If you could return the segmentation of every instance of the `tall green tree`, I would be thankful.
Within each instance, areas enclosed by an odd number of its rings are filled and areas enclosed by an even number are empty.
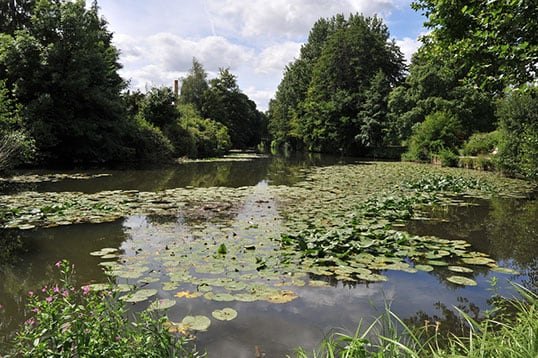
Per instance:
[[[88,10],[83,0],[71,1],[37,0],[29,24],[12,36],[1,36],[0,41],[0,76],[6,79],[8,87],[12,89],[16,99],[24,108],[24,120],[28,129],[36,140],[36,145],[45,158],[65,162],[102,162],[124,158],[128,149],[123,146],[121,139],[124,114],[121,92],[126,85],[117,72],[122,67],[118,62],[118,52],[112,44],[112,35],[107,29],[106,23],[99,15],[96,3]]]
[[[260,143],[264,125],[264,116],[256,109],[256,104],[240,91],[236,78],[228,69],[221,69],[217,78],[211,80],[209,84],[209,88],[205,93],[202,111],[202,116],[212,119],[225,125],[228,129],[233,148],[245,148],[252,147]]]
[[[198,112],[202,112],[204,96],[209,87],[207,79],[207,73],[200,62],[195,58],[193,58],[192,67],[188,75],[181,80],[180,101],[183,103],[189,103],[193,105]]]
[[[327,152],[341,152],[352,153],[364,148],[363,142],[356,139],[363,137],[361,130],[366,129],[363,117],[367,91],[372,88],[372,82],[380,72],[391,87],[403,79],[403,56],[394,41],[390,41],[388,29],[378,17],[368,18],[361,15],[351,15],[346,21],[343,17],[336,17],[336,29],[327,39],[320,56],[313,69],[312,77],[304,103],[305,113],[301,121],[303,132],[303,139],[309,150]]]

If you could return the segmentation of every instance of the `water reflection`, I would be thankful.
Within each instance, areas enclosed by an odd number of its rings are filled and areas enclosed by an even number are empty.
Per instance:
[[[452,206],[432,211],[431,216],[447,221],[412,221],[405,228],[412,233],[452,239],[463,239],[473,244],[473,249],[486,253],[521,272],[520,276],[501,275],[476,266],[473,275],[479,285],[475,287],[462,287],[448,283],[445,278],[453,273],[441,268],[429,273],[385,272],[389,279],[387,283],[342,283],[332,278],[312,277],[329,281],[330,287],[293,287],[300,298],[285,304],[275,304],[263,301],[250,302],[217,302],[204,299],[180,300],[169,314],[172,320],[179,321],[187,314],[211,315],[212,310],[230,307],[238,311],[238,318],[229,322],[213,321],[209,332],[199,334],[197,344],[215,357],[253,357],[258,349],[269,357],[289,355],[298,344],[312,350],[329,333],[336,328],[352,334],[361,320],[367,324],[382,313],[386,302],[390,303],[393,311],[411,323],[422,325],[425,320],[442,322],[441,329],[456,332],[463,327],[454,307],[458,307],[476,317],[490,307],[489,281],[493,276],[502,279],[498,288],[500,293],[511,295],[513,291],[505,279],[510,278],[523,283],[530,288],[538,288],[538,200],[498,199],[489,200],[472,199],[476,206]],[[23,306],[27,291],[37,289],[51,280],[54,274],[52,266],[59,259],[68,259],[76,265],[78,282],[104,282],[106,278],[98,264],[101,260],[88,254],[104,247],[120,248],[124,254],[135,258],[145,253],[156,256],[176,244],[188,245],[190,241],[200,239],[192,235],[193,229],[208,228],[212,230],[231,229],[229,233],[245,230],[244,222],[273,219],[271,230],[277,230],[279,215],[275,202],[267,198],[250,197],[240,207],[230,210],[216,206],[203,208],[196,214],[176,217],[136,216],[112,223],[93,225],[84,224],[24,232],[0,231],[1,258],[0,270],[0,337],[10,333],[24,317]],[[302,180],[308,167],[357,161],[353,159],[314,156],[287,159],[278,157],[246,162],[192,163],[171,168],[122,171],[112,171],[112,176],[87,180],[67,180],[62,182],[37,184],[33,188],[37,190],[97,192],[102,190],[127,189],[153,191],[182,186],[243,186],[292,185]],[[173,298],[177,290],[167,291],[155,282],[145,286],[158,289],[159,298]],[[162,262],[152,262],[152,276],[160,278],[164,275]],[[140,310],[148,306],[147,302],[133,307]],[[256,240],[255,236],[245,234],[246,239]]]
[[[419,235],[434,235],[449,239],[463,239],[472,244],[473,248],[477,251],[488,253],[503,266],[512,267],[522,273],[518,280],[531,290],[538,290],[538,217],[538,199],[526,200],[510,198],[494,198],[490,200],[476,199],[471,201],[477,206],[450,206],[442,210],[437,210],[430,212],[433,216],[444,221],[412,221],[405,227],[409,232]],[[474,271],[482,275],[486,275],[487,271]],[[489,275],[504,278],[508,276],[500,276],[490,272]]]

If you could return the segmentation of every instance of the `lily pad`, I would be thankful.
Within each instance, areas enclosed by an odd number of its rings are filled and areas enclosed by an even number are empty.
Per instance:
[[[468,286],[476,286],[477,284],[478,283],[474,280],[466,277],[453,275],[455,276],[446,277],[448,281],[459,285]]]
[[[123,296],[119,299],[130,303],[136,303],[144,301],[157,294],[157,290],[153,289],[142,289],[137,291],[132,294],[128,294],[124,296]]]
[[[434,270],[433,266],[429,265],[421,264],[417,264],[419,265],[415,265],[414,268],[420,271],[429,272],[433,271]]]
[[[196,316],[185,316],[182,321],[183,324],[187,326],[190,330],[199,331],[206,331],[209,327],[211,323],[210,319],[207,317],[202,315],[198,315]]]
[[[467,258],[462,258],[462,261],[467,264],[474,265],[487,265],[495,262],[494,260],[487,257],[469,257]]]
[[[447,269],[453,272],[464,273],[471,273],[474,271],[471,269],[466,267],[458,266],[448,266]]]
[[[203,295],[202,294],[201,292],[183,291],[181,291],[175,294],[175,296],[179,298],[186,298],[188,299],[197,298]]]
[[[176,304],[176,300],[166,299],[160,299],[151,303],[149,307],[146,309],[149,311],[160,310],[164,310],[172,307]]]
[[[502,273],[505,274],[518,275],[521,273],[518,271],[510,268],[495,266],[497,267],[493,267],[489,270],[496,272]]]
[[[286,303],[290,302],[294,300],[298,297],[296,293],[292,291],[284,290],[276,293],[272,294],[267,297],[267,300],[272,303],[283,304],[281,303]]]
[[[215,310],[212,312],[212,316],[216,319],[224,321],[229,321],[235,319],[237,316],[237,311],[231,308],[224,308],[220,310]]]

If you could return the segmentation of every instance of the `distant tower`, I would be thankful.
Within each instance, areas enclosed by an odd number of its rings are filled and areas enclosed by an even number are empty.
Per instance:
[[[178,98],[179,92],[179,81],[180,80],[176,79],[174,81],[174,94],[176,98]]]

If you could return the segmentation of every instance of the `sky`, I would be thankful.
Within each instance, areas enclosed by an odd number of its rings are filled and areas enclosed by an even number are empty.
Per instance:
[[[99,0],[101,14],[108,22],[108,29],[114,33],[114,42],[120,51],[120,62],[124,65],[120,73],[130,84],[130,88],[144,91],[153,86],[172,86],[174,79],[185,77],[192,65],[193,56],[201,62],[211,78],[217,75],[219,68],[229,67],[236,76],[240,89],[258,104],[258,109],[265,111],[282,77],[285,66],[298,56],[301,45],[306,41],[309,31],[316,20],[322,17],[330,17],[338,13],[361,13],[367,16],[376,14],[383,18],[392,36],[408,60],[420,44],[417,39],[424,31],[423,24],[424,18],[410,8],[411,1],[403,0],[178,0]]]

